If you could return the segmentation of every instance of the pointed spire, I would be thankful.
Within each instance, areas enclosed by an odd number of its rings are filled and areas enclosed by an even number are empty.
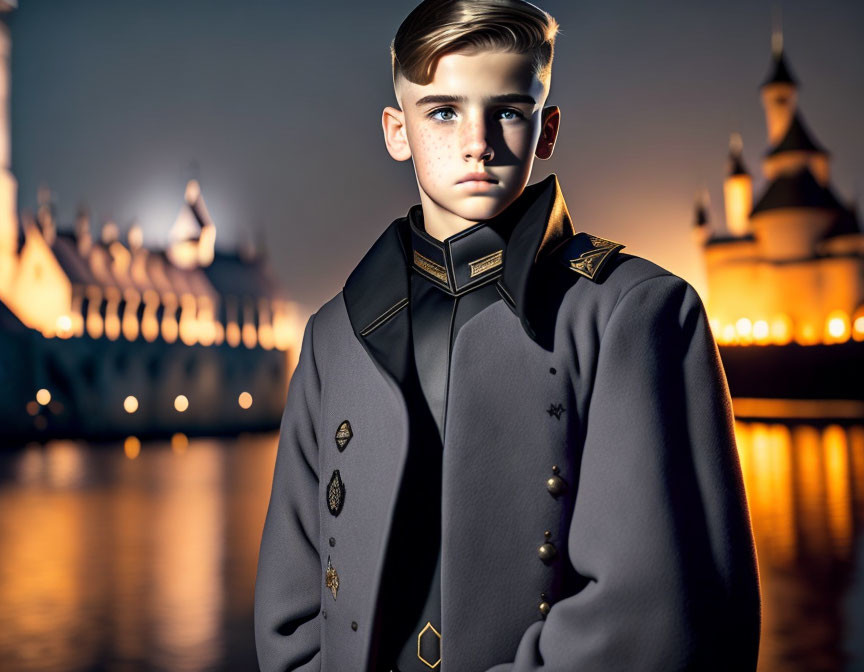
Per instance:
[[[729,147],[730,151],[729,158],[729,169],[728,176],[743,175],[749,175],[743,160],[742,152],[743,148],[743,141],[740,133],[736,132],[730,135],[730,140]]]
[[[710,197],[707,188],[703,187],[702,191],[697,195],[696,202],[694,222],[694,227],[698,229],[706,227],[710,224],[710,217],[709,213],[710,203]]]
[[[791,73],[786,63],[784,55],[782,24],[779,5],[775,5],[774,22],[771,39],[773,61],[771,74],[762,82],[761,88],[772,84],[790,84],[797,87],[798,83]]]
[[[814,140],[813,136],[805,124],[799,112],[796,111],[785,135],[777,144],[769,149],[766,153],[767,156],[771,156],[788,151],[800,151],[824,154],[828,154],[827,150]]]

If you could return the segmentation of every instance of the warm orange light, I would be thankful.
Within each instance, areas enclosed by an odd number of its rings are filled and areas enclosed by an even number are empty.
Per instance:
[[[253,399],[251,394],[245,391],[239,395],[238,402],[241,408],[245,410],[251,407]]]
[[[122,332],[127,341],[133,341],[138,338],[139,330],[139,326],[137,314],[138,309],[141,299],[139,292],[133,288],[128,288],[124,293],[124,297],[126,302],[122,318]]]
[[[40,405],[36,401],[30,400],[26,405],[26,409],[29,415],[36,416],[39,412]]]
[[[825,343],[838,343],[848,340],[851,334],[851,326],[848,314],[842,310],[833,310],[828,315],[826,319],[825,332]]]
[[[257,331],[254,324],[250,322],[245,322],[242,328],[242,339],[245,346],[250,349],[256,348],[257,340]]]
[[[196,343],[198,338],[197,310],[195,297],[190,294],[185,294],[180,298],[181,310],[179,325],[179,333],[181,341],[186,345],[192,345]]]
[[[42,388],[37,391],[36,396],[36,401],[40,404],[44,406],[48,404],[51,399],[51,394],[46,388]]]
[[[779,345],[784,345],[789,343],[792,338],[792,321],[788,316],[780,314],[774,317],[771,322],[770,327],[770,335],[772,343]]]
[[[175,409],[179,412],[183,412],[187,410],[189,405],[188,400],[186,396],[181,394],[176,397],[174,401],[174,405]]]
[[[159,297],[158,293],[151,289],[147,289],[144,294],[145,309],[142,317],[141,328],[141,334],[147,342],[151,342],[155,341],[159,334],[159,324],[156,315],[159,304]]]
[[[762,345],[767,344],[770,340],[770,329],[767,320],[758,320],[753,323],[753,328],[752,332],[754,341],[758,344]]]
[[[181,433],[174,433],[171,438],[171,445],[172,451],[176,454],[184,454],[188,448],[189,440],[185,434]]]
[[[56,321],[56,332],[59,337],[64,338],[69,338],[72,334],[72,318],[68,315],[60,315]]]
[[[723,327],[722,334],[722,342],[725,344],[733,344],[736,339],[736,330],[734,325],[728,324]]]
[[[176,297],[172,294],[167,294],[163,298],[164,312],[161,326],[163,339],[168,343],[172,343],[176,341],[178,336],[178,324],[176,319],[177,303]]]
[[[125,398],[123,403],[125,411],[130,414],[136,412],[138,408],[138,399],[134,396],[130,395]]]
[[[106,289],[107,304],[106,302],[106,313],[104,325],[105,335],[108,339],[113,341],[118,339],[121,333],[121,321],[118,313],[121,296],[119,290],[113,286]]]
[[[86,329],[88,334],[91,338],[96,339],[101,337],[104,329],[103,320],[99,309],[102,299],[101,289],[97,286],[89,286],[87,290],[88,306],[86,320]]]
[[[751,320],[745,317],[742,317],[736,321],[735,325],[736,331],[739,335],[746,338],[750,336],[752,331],[752,325]]]
[[[864,316],[859,316],[854,320],[853,325],[852,334],[855,340],[858,341],[864,340]]]
[[[800,325],[795,335],[795,341],[801,345],[813,345],[819,343],[818,333],[816,328],[811,322],[805,322]]]
[[[228,325],[226,331],[226,342],[232,347],[237,347],[241,341],[241,333],[238,323],[231,321]]]
[[[127,458],[132,459],[137,458],[140,453],[141,447],[141,442],[136,436],[128,436],[124,442],[124,452]]]

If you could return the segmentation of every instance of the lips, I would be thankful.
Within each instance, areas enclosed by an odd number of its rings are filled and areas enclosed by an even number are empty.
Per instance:
[[[461,183],[471,181],[481,181],[488,182],[494,184],[498,182],[497,179],[486,173],[481,173],[471,173],[464,176],[460,179],[458,183]]]

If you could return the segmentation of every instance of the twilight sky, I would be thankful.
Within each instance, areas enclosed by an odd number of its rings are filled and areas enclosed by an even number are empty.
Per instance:
[[[420,200],[411,162],[397,163],[386,153],[379,119],[384,106],[393,104],[388,43],[415,0],[304,2],[268,0],[153,0],[23,0],[12,16],[12,119],[13,171],[19,181],[19,208],[35,209],[37,186],[45,183],[54,191],[61,229],[71,229],[79,203],[88,203],[95,226],[112,217],[124,232],[135,218],[144,226],[145,245],[162,246],[180,207],[186,179],[197,176],[218,230],[217,247],[230,247],[244,239],[264,239],[273,268],[294,297],[313,310],[340,290],[352,268],[384,228]],[[771,1],[737,0],[717,3],[670,0],[536,1],[560,22],[549,103],[562,109],[562,127],[552,159],[535,162],[531,183],[557,172],[576,228],[622,242],[627,252],[645,256],[704,289],[702,262],[690,237],[694,196],[704,186],[710,190],[713,222],[722,222],[722,185],[730,131],[742,132],[746,165],[756,177],[756,197],[764,184],[758,163],[767,146],[758,86],[770,68]],[[781,4],[787,62],[802,85],[799,98],[805,121],[832,155],[833,186],[842,198],[864,197],[864,3],[859,0],[788,1]]]

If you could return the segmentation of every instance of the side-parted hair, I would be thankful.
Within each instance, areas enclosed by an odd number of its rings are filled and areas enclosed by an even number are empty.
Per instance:
[[[534,73],[548,88],[550,80],[555,38],[560,26],[551,15],[525,0],[423,0],[402,22],[390,46],[394,89],[400,76],[415,84],[424,85],[432,81],[437,59],[446,53],[463,50],[483,49],[532,54]]]

